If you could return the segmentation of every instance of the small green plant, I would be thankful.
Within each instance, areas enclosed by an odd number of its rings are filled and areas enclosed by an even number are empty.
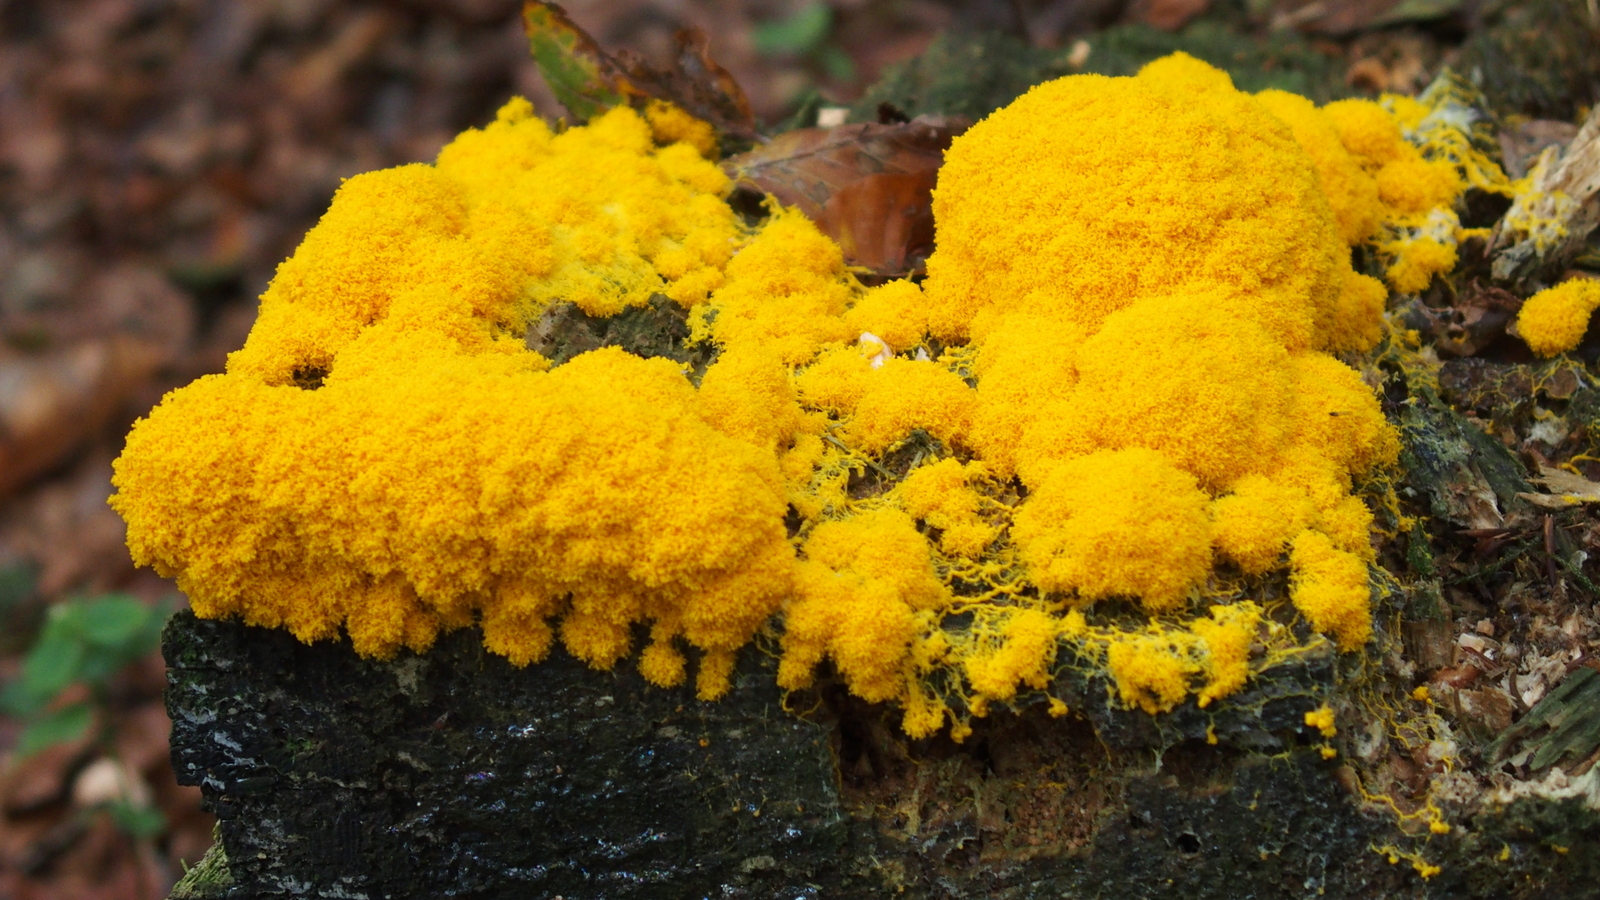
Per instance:
[[[164,623],[172,611],[169,603],[152,606],[129,595],[111,594],[88,598],[74,598],[49,607],[36,639],[25,655],[20,676],[0,690],[0,711],[25,723],[14,750],[14,759],[22,759],[54,746],[71,743],[90,735],[97,721],[96,710],[108,707],[111,681],[123,668],[156,650]],[[95,807],[110,816],[120,830],[137,839],[149,841],[166,829],[166,820],[160,810],[128,794]],[[96,743],[110,744],[109,717],[100,716],[101,730]]]
[[[110,679],[126,666],[154,651],[170,609],[165,604],[153,607],[129,595],[111,594],[90,598],[75,598],[50,607],[37,639],[25,656],[20,676],[0,691],[0,709],[26,723],[14,750],[19,757],[27,756],[54,745],[74,741],[86,735],[94,723],[96,706],[105,706]],[[79,684],[87,688],[86,696],[76,701],[62,701],[65,694]]]
[[[824,73],[835,80],[846,81],[854,77],[854,66],[849,56],[839,47],[829,41],[834,26],[834,11],[829,4],[820,0],[813,0],[788,17],[759,24],[751,33],[753,44],[760,55],[770,57],[796,57],[806,59],[821,68]]]

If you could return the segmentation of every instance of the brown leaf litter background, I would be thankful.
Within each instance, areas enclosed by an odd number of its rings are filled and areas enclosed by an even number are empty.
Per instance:
[[[455,132],[488,119],[509,94],[525,94],[550,119],[564,114],[530,60],[516,0],[45,0],[0,4],[0,494],[0,566],[33,571],[37,590],[0,609],[0,682],[10,681],[48,606],[66,598],[122,589],[154,603],[173,595],[172,585],[128,563],[120,520],[107,508],[110,466],[128,426],[167,391],[222,366],[254,321],[254,297],[326,206],[341,177],[432,156]],[[849,65],[760,49],[759,29],[814,8],[820,0],[573,0],[568,13],[652,96],[706,84],[712,58],[739,84],[757,121],[771,127],[812,87],[834,103],[848,103],[889,64],[918,54],[942,30],[1006,29],[1038,46],[1065,48],[1090,30],[1123,20],[1176,29],[1208,11],[1209,0],[829,0],[827,41]],[[151,656],[117,679],[108,710],[114,746],[66,744],[21,761],[12,752],[19,725],[0,718],[0,900],[163,897],[187,862],[197,861],[211,841],[211,818],[200,809],[198,789],[177,787],[169,768],[161,660]],[[742,187],[800,206],[840,239],[853,263],[884,275],[916,270],[933,243],[927,197],[942,150],[963,123],[935,120],[898,121],[891,109],[880,123],[796,131],[727,162]],[[1327,53],[1349,65],[1349,83],[1365,90],[1415,90],[1437,71],[1443,39],[1428,31],[1371,29],[1415,14],[1416,1],[1338,4],[1251,1],[1258,17],[1327,37]],[[91,809],[111,790],[147,796],[165,815],[169,827],[152,841],[133,840]],[[1490,291],[1462,301],[1460,319],[1441,323],[1468,356],[1503,326],[1503,306]],[[1561,488],[1587,504],[1591,488]],[[1530,154],[1548,137],[1529,132]]]

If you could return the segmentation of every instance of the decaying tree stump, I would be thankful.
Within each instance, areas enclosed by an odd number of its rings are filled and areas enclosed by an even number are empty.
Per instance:
[[[222,821],[209,884],[186,883],[179,896],[655,898],[1040,897],[1587,897],[1600,895],[1600,819],[1582,796],[1485,805],[1469,826],[1429,842],[1429,861],[1442,869],[1428,881],[1373,848],[1408,846],[1392,815],[1360,808],[1341,760],[1324,760],[1294,716],[1308,701],[1245,694],[1236,708],[1260,702],[1268,727],[1239,728],[1227,742],[1181,737],[1184,707],[1149,728],[1100,729],[1126,744],[1104,744],[1085,718],[1051,718],[1042,707],[991,716],[964,744],[897,739],[883,711],[818,691],[806,715],[785,710],[766,655],[746,650],[732,696],[715,703],[696,702],[690,690],[649,688],[629,665],[599,673],[564,655],[519,671],[484,650],[474,631],[456,632],[426,655],[364,662],[342,644],[302,645],[286,633],[180,614],[166,635],[175,767],[181,782],[200,785]],[[1309,690],[1335,674],[1324,665],[1303,672]]]

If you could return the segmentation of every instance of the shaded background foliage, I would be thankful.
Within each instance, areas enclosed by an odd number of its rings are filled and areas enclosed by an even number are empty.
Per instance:
[[[256,295],[324,208],[342,177],[431,156],[454,132],[486,120],[510,93],[523,93],[550,119],[563,114],[528,57],[514,0],[41,0],[0,0],[0,684],[0,898],[159,897],[212,840],[196,789],[178,787],[169,770],[161,659],[151,654],[153,625],[180,602],[169,583],[128,563],[121,524],[105,505],[112,461],[129,424],[170,389],[221,367],[253,322]],[[677,28],[698,27],[710,37],[712,54],[740,81],[765,126],[812,125],[821,107],[847,107],[855,121],[873,121],[884,102],[911,116],[926,109],[980,116],[1025,88],[1042,71],[1123,73],[1178,46],[1219,63],[1250,63],[1267,81],[1317,98],[1422,88],[1446,62],[1477,75],[1498,105],[1531,116],[1566,120],[1595,99],[1600,57],[1540,37],[1591,28],[1583,2],[1217,0],[573,0],[569,14],[606,46],[663,58]],[[970,64],[1002,57],[1015,66]]]

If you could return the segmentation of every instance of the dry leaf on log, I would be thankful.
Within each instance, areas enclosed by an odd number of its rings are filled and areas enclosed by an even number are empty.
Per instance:
[[[679,30],[675,35],[675,55],[669,68],[655,68],[631,53],[608,54],[556,4],[537,0],[526,0],[522,11],[531,55],[555,96],[577,120],[586,121],[617,105],[640,105],[652,99],[670,101],[723,133],[748,142],[756,138],[753,113],[745,95],[735,79],[710,56],[708,38],[697,29]]]
[[[953,138],[971,124],[965,118],[928,116],[897,124],[867,123],[795,130],[779,136],[763,146],[725,161],[724,167],[738,188],[774,197],[780,203],[798,208],[842,247],[847,262],[886,277],[919,272],[932,249],[934,233],[931,194],[944,153]]]
[[[1432,311],[1434,346],[1441,355],[1453,357],[1469,357],[1477,354],[1504,335],[1508,326],[1520,308],[1522,301],[1509,291],[1475,282],[1468,284],[1450,308]]]
[[[1565,267],[1585,247],[1589,235],[1600,222],[1600,108],[1595,109],[1563,152],[1558,143],[1543,150],[1530,173],[1532,188],[1519,194],[1497,225],[1490,246],[1494,279],[1526,285],[1541,281]]]
[[[1600,482],[1591,481],[1581,476],[1562,469],[1546,466],[1540,466],[1540,475],[1531,479],[1551,492],[1546,494],[1520,493],[1517,496],[1545,509],[1560,509],[1582,504],[1600,503]]]
[[[683,29],[674,34],[675,54],[670,68],[654,69],[632,54],[624,52],[617,55],[632,83],[651,97],[669,100],[696,117],[713,125],[719,132],[745,140],[755,140],[754,116],[745,94],[731,74],[714,61],[709,51],[709,39],[699,29]]]

